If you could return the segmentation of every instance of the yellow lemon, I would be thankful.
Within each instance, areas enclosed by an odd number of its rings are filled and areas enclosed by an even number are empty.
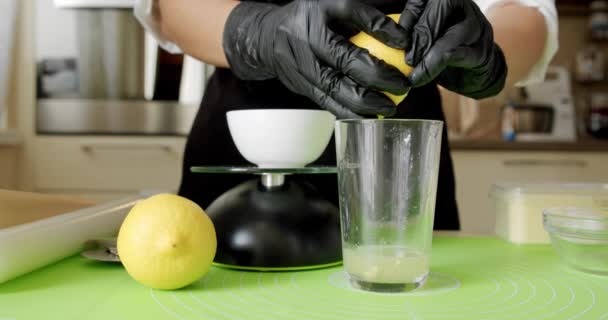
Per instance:
[[[412,67],[405,63],[405,57],[406,53],[404,50],[392,48],[377,40],[368,34],[363,32],[361,32],[350,38],[350,41],[357,46],[368,50],[371,55],[382,60],[388,64],[393,66],[400,70],[404,75],[409,76],[413,70]],[[396,95],[386,92],[382,92],[388,97],[397,105],[405,99],[407,95],[407,93],[403,95]],[[399,21],[400,14],[391,14],[387,16],[397,22]]]
[[[201,207],[186,198],[170,194],[159,194],[140,201],[131,209],[120,228],[117,241],[117,250],[122,263],[130,276],[145,286],[157,289],[177,289],[188,285],[198,280],[207,273],[215,256],[217,244],[215,229],[210,219]]]

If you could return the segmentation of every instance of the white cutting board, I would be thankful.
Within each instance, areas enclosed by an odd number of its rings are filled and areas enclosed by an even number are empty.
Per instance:
[[[82,200],[63,198],[50,198],[44,195],[21,193],[12,193],[0,190],[0,283],[6,281],[80,252],[88,239],[115,236],[125,216],[137,201],[150,195],[141,194],[101,204],[94,205]],[[17,207],[23,211],[13,211]],[[32,199],[28,202],[23,202],[24,199]]]

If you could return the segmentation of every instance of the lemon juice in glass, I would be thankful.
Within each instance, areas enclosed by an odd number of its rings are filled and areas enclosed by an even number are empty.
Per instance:
[[[353,286],[365,290],[384,292],[400,292],[412,290],[423,285],[429,275],[433,226],[441,140],[443,125],[442,121],[386,119],[337,120],[335,129],[341,224],[343,264]]]

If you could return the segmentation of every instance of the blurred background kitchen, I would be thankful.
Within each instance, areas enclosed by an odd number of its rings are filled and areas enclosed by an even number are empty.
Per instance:
[[[0,189],[8,189],[72,195],[99,201],[103,201],[146,190],[176,190],[180,179],[181,161],[185,140],[212,68],[190,58],[166,53],[143,30],[132,14],[129,0],[100,1],[113,8],[73,9],[83,2],[94,7],[98,5],[96,0],[2,0],[0,4]],[[509,88],[497,97],[477,102],[444,91],[444,109],[447,115],[456,173],[462,230],[471,233],[494,233],[495,214],[489,194],[494,184],[508,182],[608,182],[608,8],[608,1],[558,0],[560,47],[545,82],[524,88]],[[523,42],[520,50],[527,50]]]

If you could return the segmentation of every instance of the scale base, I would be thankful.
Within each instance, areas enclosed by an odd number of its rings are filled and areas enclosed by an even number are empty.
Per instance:
[[[311,185],[297,182],[286,177],[281,185],[269,187],[256,179],[241,184],[223,194],[205,210],[213,221],[218,239],[218,245],[215,261],[216,265],[230,268],[250,270],[277,271],[302,270],[339,265],[342,260],[339,211],[332,203],[319,196]]]

